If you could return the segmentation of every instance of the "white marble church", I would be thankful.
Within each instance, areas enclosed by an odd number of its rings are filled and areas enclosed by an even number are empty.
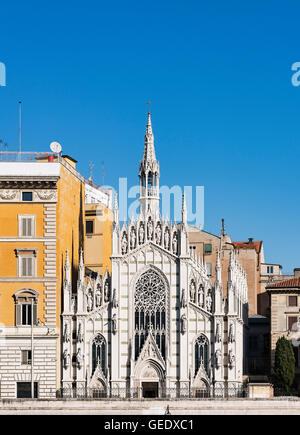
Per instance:
[[[90,389],[108,394],[129,394],[136,397],[160,397],[167,391],[174,396],[188,392],[211,391],[215,389],[238,389],[243,385],[244,331],[247,318],[247,285],[245,273],[232,253],[228,270],[228,281],[227,298],[223,298],[220,257],[217,262],[215,282],[211,282],[202,259],[195,257],[189,248],[187,229],[187,214],[184,197],[182,204],[182,223],[173,224],[161,218],[159,204],[159,164],[156,158],[150,112],[146,132],[143,158],[139,168],[140,192],[140,214],[138,219],[120,227],[119,223],[117,198],[115,198],[112,240],[112,274],[85,276],[83,259],[81,254],[76,297],[71,295],[70,266],[68,258],[65,265],[64,308],[62,316],[62,388]]]

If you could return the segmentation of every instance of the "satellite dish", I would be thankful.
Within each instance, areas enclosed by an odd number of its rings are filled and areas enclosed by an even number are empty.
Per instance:
[[[51,151],[56,154],[58,154],[62,151],[62,147],[61,147],[60,143],[56,142],[51,142],[50,147]]]

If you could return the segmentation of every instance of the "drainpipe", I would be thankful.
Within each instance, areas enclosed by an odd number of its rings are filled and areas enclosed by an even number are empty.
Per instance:
[[[34,396],[34,333],[33,329],[34,325],[33,320],[33,299],[31,299],[31,397],[33,400]]]

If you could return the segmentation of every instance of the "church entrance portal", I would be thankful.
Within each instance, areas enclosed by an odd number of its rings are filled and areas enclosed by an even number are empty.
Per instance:
[[[158,382],[142,382],[142,397],[147,398],[157,398],[158,396]]]

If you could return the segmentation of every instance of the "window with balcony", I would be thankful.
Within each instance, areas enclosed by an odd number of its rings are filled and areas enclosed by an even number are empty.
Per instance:
[[[15,306],[15,326],[24,326],[37,325],[37,305],[38,293],[31,289],[23,289],[14,294]]]

